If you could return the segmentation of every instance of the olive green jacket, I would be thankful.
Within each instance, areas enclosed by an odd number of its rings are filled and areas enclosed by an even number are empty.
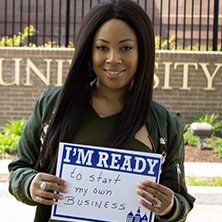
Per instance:
[[[153,147],[153,153],[161,153],[166,152],[166,158],[164,163],[162,166],[162,171],[160,179],[160,183],[168,187],[174,191],[174,207],[168,216],[164,217],[156,217],[155,221],[165,222],[166,221],[185,221],[187,214],[193,207],[194,198],[188,194],[185,184],[184,167],[184,154],[183,131],[177,118],[171,114],[161,105],[155,101],[153,101],[150,117],[147,122],[147,125]],[[57,88],[48,90],[43,93],[38,100],[35,106],[34,111],[25,126],[18,145],[18,154],[15,158],[9,165],[10,176],[9,177],[9,192],[22,202],[29,205],[37,205],[37,207],[45,207],[37,203],[30,197],[29,189],[30,183],[34,177],[39,172],[34,169],[40,152],[42,135],[47,123],[51,118],[56,101],[61,88]],[[37,219],[39,215],[36,215],[35,221],[38,221],[45,222]]]

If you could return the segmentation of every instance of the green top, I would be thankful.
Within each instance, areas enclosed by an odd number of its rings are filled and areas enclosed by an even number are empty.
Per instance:
[[[162,105],[155,101],[153,101],[150,114],[146,124],[152,144],[152,153],[161,153],[165,152],[166,156],[165,161],[162,165],[162,172],[160,176],[160,184],[168,187],[174,191],[174,206],[170,214],[163,217],[155,216],[155,222],[181,222],[185,221],[187,214],[193,207],[194,198],[188,194],[185,182],[184,167],[184,153],[183,130],[177,118],[166,110]],[[35,168],[40,153],[42,140],[44,137],[47,126],[51,119],[61,87],[45,91],[40,97],[36,103],[34,110],[31,116],[24,127],[23,132],[18,145],[18,155],[9,165],[10,176],[9,177],[9,192],[13,195],[20,201],[29,205],[37,205],[36,215],[34,221],[37,222],[46,222],[50,216],[51,206],[42,205],[32,200],[29,191],[29,187],[32,180],[38,172]],[[105,118],[100,118],[90,105],[87,110],[89,113],[84,120],[78,132],[73,140],[74,143],[81,143],[100,146],[108,146],[109,142],[110,132],[119,116],[118,114]],[[151,152],[149,148],[139,141],[133,138],[126,146],[125,149],[138,150]],[[162,143],[163,137],[166,142]]]
[[[83,122],[77,132],[72,142],[78,144],[90,145],[95,146],[109,147],[109,143],[113,128],[114,128],[116,122],[120,116],[120,113],[115,114],[108,117],[100,117],[90,104],[89,104],[87,108],[88,111],[86,117],[85,117]],[[146,152],[152,152],[152,150],[143,143],[136,139],[136,138],[132,138],[122,149],[123,149]]]

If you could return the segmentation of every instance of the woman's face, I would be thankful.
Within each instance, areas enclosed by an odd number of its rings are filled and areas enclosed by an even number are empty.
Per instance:
[[[98,85],[111,89],[127,89],[131,86],[138,64],[138,46],[137,37],[133,29],[125,22],[121,20],[115,19],[111,19],[103,24],[97,31],[94,37],[93,43],[92,56],[93,68],[98,78]]]

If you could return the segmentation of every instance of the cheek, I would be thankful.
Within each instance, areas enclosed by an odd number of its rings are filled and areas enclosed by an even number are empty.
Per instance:
[[[131,70],[132,68],[135,72],[137,70],[138,64],[138,56],[136,55],[135,55],[130,58],[134,58],[128,61],[131,66]]]
[[[92,55],[92,60],[93,66],[100,66],[103,62],[104,58],[103,60],[103,56],[102,56],[97,52],[93,52]]]

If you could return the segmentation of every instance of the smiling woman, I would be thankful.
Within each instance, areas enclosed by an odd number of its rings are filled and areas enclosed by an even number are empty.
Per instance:
[[[155,221],[162,222],[169,221],[180,222],[185,221],[187,215],[193,206],[194,198],[188,194],[184,180],[184,155],[183,130],[177,118],[168,112],[162,105],[152,100],[153,88],[155,52],[154,35],[151,21],[144,10],[135,1],[127,0],[109,0],[96,5],[84,19],[77,37],[75,51],[70,70],[64,85],[60,88],[50,89],[42,94],[38,101],[32,114],[25,127],[18,146],[18,155],[9,166],[10,173],[9,190],[16,198],[24,203],[37,206],[35,222],[50,221],[51,206],[56,204],[56,200],[64,200],[62,193],[68,193],[68,183],[55,175],[59,142],[67,142],[71,143],[138,151],[158,153],[163,155],[162,162],[162,172],[159,184],[144,179],[140,184],[135,181],[135,191],[138,195],[138,201],[146,210],[156,213]],[[116,158],[110,166],[116,168]],[[45,136],[44,131],[46,125],[49,126]],[[148,162],[152,167],[154,163]]]
[[[98,78],[97,82],[92,89],[92,105],[99,115],[103,112],[102,116],[106,115],[107,116],[112,115],[117,113],[122,109],[124,105],[125,95],[127,95],[131,88],[133,84],[133,80],[137,69],[138,61],[138,52],[137,37],[133,29],[125,22],[121,20],[115,19],[111,19],[103,24],[96,33],[94,37],[92,53],[93,68]],[[115,110],[113,110],[114,104],[118,104],[119,107],[115,106]]]

